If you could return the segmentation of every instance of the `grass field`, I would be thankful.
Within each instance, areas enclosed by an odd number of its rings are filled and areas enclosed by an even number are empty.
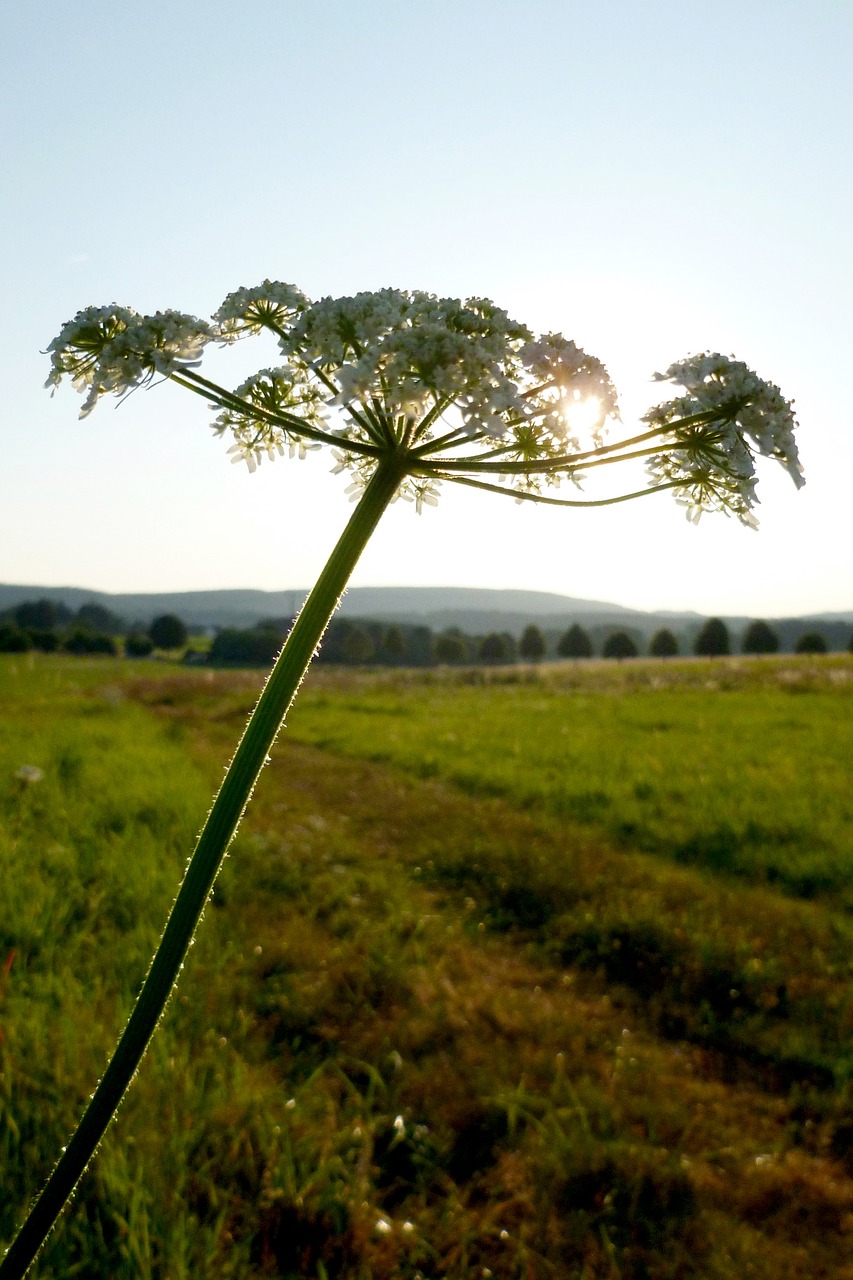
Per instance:
[[[538,670],[311,674],[259,786],[156,1039],[111,1132],[35,1271],[46,1277],[368,1277],[443,1278],[853,1277],[853,994],[853,861],[849,764],[853,756],[853,659],[829,658],[551,665]],[[26,655],[0,661],[0,902],[0,1240],[8,1239],[97,1078],[141,980],[189,850],[260,683],[256,674]],[[42,770],[39,782],[15,776],[23,764]]]

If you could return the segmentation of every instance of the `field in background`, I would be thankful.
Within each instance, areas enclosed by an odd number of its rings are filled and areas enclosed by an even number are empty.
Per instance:
[[[853,1024],[853,862],[849,762],[853,757],[853,659],[833,658],[580,664],[490,672],[311,673],[230,856],[169,1011],[118,1120],[37,1270],[38,1277],[466,1277],[849,1277],[853,1224],[853,1101],[848,1094]],[[25,655],[0,661],[4,731],[0,746],[0,1240],[7,1239],[94,1083],[142,978],[187,854],[259,686],[258,675]],[[44,771],[40,782],[15,776],[25,764]]]

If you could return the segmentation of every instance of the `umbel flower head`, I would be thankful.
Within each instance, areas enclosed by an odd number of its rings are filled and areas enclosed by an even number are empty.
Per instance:
[[[685,394],[649,410],[640,434],[608,444],[607,428],[619,418],[616,394],[604,364],[558,333],[538,337],[487,299],[452,300],[421,292],[390,289],[312,302],[296,286],[268,281],[230,293],[209,322],[169,310],[149,317],[119,306],[86,309],[69,321],[49,347],[52,363],[48,386],[56,387],[66,375],[86,395],[82,417],[107,393],[122,395],[156,377],[168,378],[205,397],[218,412],[213,425],[217,435],[230,437],[229,454],[252,471],[264,460],[330,445],[337,470],[351,473],[350,492],[357,497],[381,458],[393,453],[401,463],[400,496],[433,506],[441,481],[462,484],[527,500],[573,506],[602,505],[670,488],[695,521],[703,510],[725,510],[754,527],[755,459],[760,455],[776,459],[802,484],[791,403],[739,361],[716,354],[691,357],[654,376],[684,387]],[[276,336],[282,363],[258,371],[232,392],[196,372],[209,342],[229,344],[264,330]],[[592,469],[638,457],[646,460],[649,485],[635,492],[597,499],[564,499],[553,492],[566,480],[579,487]]]

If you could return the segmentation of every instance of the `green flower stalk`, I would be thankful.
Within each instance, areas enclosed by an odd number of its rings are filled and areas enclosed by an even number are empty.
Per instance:
[[[754,527],[755,459],[762,455],[780,461],[801,485],[791,403],[740,362],[715,354],[690,357],[655,377],[681,386],[684,394],[649,411],[639,431],[609,444],[607,430],[619,417],[615,391],[603,363],[557,333],[538,337],[486,299],[456,300],[390,289],[313,303],[295,286],[267,281],[230,294],[209,323],[171,310],[148,317],[117,305],[81,311],[50,345],[52,388],[67,378],[86,395],[82,417],[107,393],[121,396],[156,379],[168,379],[204,398],[215,409],[214,431],[231,441],[228,452],[252,471],[265,460],[329,446],[357,505],[273,667],[204,826],[139,997],[109,1065],[67,1147],[0,1266],[0,1280],[24,1276],[101,1140],[137,1068],[173,988],[213,883],[282,723],[366,543],[389,504],[402,496],[421,508],[435,505],[441,483],[458,484],[527,501],[575,507],[609,505],[670,489],[694,522],[704,510],[723,510]],[[276,336],[283,360],[229,391],[198,372],[204,350],[212,342],[228,344],[264,330]],[[642,489],[580,497],[586,478],[601,467],[644,458],[650,482]],[[570,499],[559,494],[564,482],[577,489]]]

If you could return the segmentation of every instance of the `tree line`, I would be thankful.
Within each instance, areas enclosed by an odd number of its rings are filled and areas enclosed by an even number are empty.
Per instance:
[[[338,618],[331,622],[316,658],[322,664],[408,666],[537,663],[547,658],[586,659],[598,656],[616,660],[640,656],[642,651],[655,658],[669,658],[688,651],[700,656],[723,656],[737,652],[759,655],[780,652],[780,635],[767,621],[755,620],[746,628],[736,649],[728,626],[719,618],[708,619],[685,650],[669,628],[658,629],[647,644],[625,629],[616,629],[597,639],[578,622],[557,637],[547,636],[537,624],[529,624],[518,639],[507,631],[471,636],[455,626],[436,634],[429,626]],[[57,602],[45,599],[22,603],[0,614],[0,652],[40,651],[144,657],[157,650],[173,652],[187,649],[189,629],[175,614],[160,615],[148,624],[130,623],[94,601],[82,605],[76,612]],[[186,659],[218,665],[268,665],[274,660],[293,622],[291,618],[270,618],[247,628],[220,628],[206,653],[195,649]],[[828,652],[827,638],[817,630],[804,630],[794,643],[794,651],[803,654]],[[848,647],[853,653],[853,634]]]
[[[157,649],[169,651],[185,649],[189,636],[188,628],[181,619],[171,614],[161,615],[146,625],[140,623],[128,624],[126,620],[96,602],[85,603],[75,612],[60,602],[42,599],[35,601],[26,601],[0,614],[0,652],[24,652],[35,649],[44,652],[62,652],[79,655],[97,655],[116,656],[123,651],[127,656],[136,657],[147,656]]]
[[[527,626],[519,639],[508,632],[493,631],[483,635],[471,635],[454,626],[436,634],[427,626],[341,618],[331,621],[316,658],[320,664],[424,667],[435,665],[505,665],[520,661],[536,663],[550,657],[569,659],[603,658],[620,659],[640,656],[641,648],[634,636],[623,630],[614,630],[606,635],[598,648],[588,630],[574,623],[553,643],[535,623]],[[210,663],[221,665],[268,665],[276,656],[292,624],[291,620],[267,619],[250,628],[224,628],[214,637],[208,656]],[[735,652],[728,627],[721,619],[707,619],[688,651],[701,656],[721,656]],[[749,625],[741,640],[740,651],[749,654],[770,654],[780,651],[779,638],[767,622],[757,621]],[[665,627],[654,633],[646,649],[649,656],[661,658],[674,657],[682,651],[677,636]],[[798,653],[820,653],[829,651],[824,636],[813,631],[802,634],[795,647]],[[853,653],[853,635],[849,644]]]

